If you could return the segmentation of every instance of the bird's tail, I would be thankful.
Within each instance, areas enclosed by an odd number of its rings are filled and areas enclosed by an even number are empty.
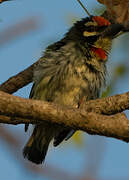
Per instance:
[[[34,129],[32,134],[26,145],[23,150],[23,153],[24,157],[33,162],[33,163],[40,164],[45,160],[45,158],[48,148],[50,142],[53,137],[53,135],[52,131],[49,130],[50,127],[48,128],[45,127],[47,126],[37,125]]]

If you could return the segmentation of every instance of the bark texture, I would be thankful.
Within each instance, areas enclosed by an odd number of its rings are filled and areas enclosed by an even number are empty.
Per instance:
[[[68,107],[62,107],[56,104],[40,101],[22,98],[18,97],[2,92],[0,92],[0,123],[18,124],[25,123],[30,123],[34,124],[41,123],[44,121],[58,124],[63,126],[67,126],[77,130],[82,130],[90,134],[96,134],[110,137],[114,137],[122,140],[128,142],[129,140],[129,121],[126,117],[124,113],[118,113],[124,110],[129,108],[129,93],[127,93],[106,98],[95,100],[89,101],[85,104],[85,108],[81,109],[75,109]],[[115,116],[111,114],[117,113]],[[114,105],[115,101],[117,103]]]

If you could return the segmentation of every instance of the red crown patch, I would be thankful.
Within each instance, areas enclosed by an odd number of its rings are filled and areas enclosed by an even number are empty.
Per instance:
[[[93,19],[96,23],[97,21],[98,26],[109,26],[111,23],[103,17],[99,16],[93,16],[92,21]]]

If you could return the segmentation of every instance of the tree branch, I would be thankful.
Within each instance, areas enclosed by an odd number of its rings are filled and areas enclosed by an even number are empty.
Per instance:
[[[35,67],[39,62],[38,60],[37,62],[36,62],[27,68],[16,75],[11,77],[6,81],[4,83],[0,85],[0,91],[3,91],[8,93],[11,94],[15,92],[21,88],[25,86],[31,82],[32,82],[33,74],[33,70]]]
[[[129,0],[96,0],[100,3],[104,4],[106,7],[106,11],[105,11],[107,15],[108,18],[113,20],[114,22],[121,23],[125,22],[129,20]]]
[[[3,92],[0,92],[0,116],[0,122],[3,123],[17,124],[26,123],[30,123],[35,124],[44,122],[48,123],[55,123],[63,126],[67,126],[77,130],[82,130],[90,134],[95,134],[102,135],[110,137],[114,137],[118,139],[120,139],[124,141],[129,142],[129,122],[125,115],[123,113],[109,116],[101,114],[96,113],[98,112],[102,112],[100,111],[102,107],[102,106],[106,107],[106,105],[112,107],[110,108],[114,110],[116,106],[116,113],[122,110],[117,106],[120,106],[124,109],[129,108],[129,104],[128,100],[129,98],[126,98],[129,93],[127,94],[127,93],[110,97],[110,103],[108,102],[109,98],[99,99],[99,103],[100,105],[98,106],[97,100],[89,101],[86,106],[85,104],[86,111],[83,107],[83,109],[76,109],[68,107],[63,107],[59,105],[52,103],[45,102],[36,100],[20,98]],[[123,105],[123,101],[118,99],[122,99],[125,95],[125,99],[124,104],[125,102],[126,106],[122,106]],[[114,100],[119,102],[114,106]],[[107,107],[107,114],[109,113],[109,109]],[[89,108],[90,103],[91,103],[91,107]],[[6,119],[3,117],[6,116]],[[105,108],[105,112],[106,114],[106,110]]]
[[[91,111],[94,112],[107,115],[111,115],[122,112],[129,109],[129,92],[126,92],[126,93],[108,97],[100,99],[93,100],[87,101],[84,105],[83,103],[83,107],[86,111],[91,112]]]

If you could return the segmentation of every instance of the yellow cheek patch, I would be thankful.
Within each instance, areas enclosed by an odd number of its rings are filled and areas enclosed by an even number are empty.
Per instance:
[[[95,21],[91,21],[86,23],[85,24],[86,27],[91,26],[98,26],[98,23]]]
[[[84,37],[92,36],[96,35],[96,32],[92,32],[84,31],[83,34]]]

